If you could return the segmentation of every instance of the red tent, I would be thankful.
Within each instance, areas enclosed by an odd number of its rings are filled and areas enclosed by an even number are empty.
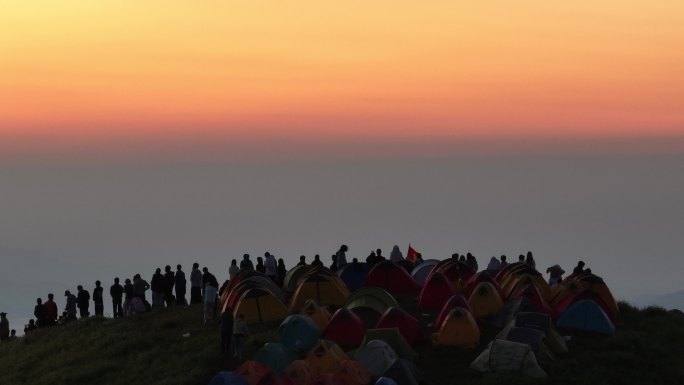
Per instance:
[[[411,275],[402,267],[390,261],[384,261],[375,265],[369,272],[364,281],[363,286],[374,286],[383,288],[393,294],[414,294],[418,291],[419,287]]]
[[[428,277],[422,288],[418,298],[418,309],[424,312],[431,312],[440,310],[452,295],[456,294],[456,289],[446,276],[440,272],[434,272],[428,276]]]
[[[397,328],[406,341],[411,344],[424,340],[424,336],[421,324],[418,320],[402,309],[397,307],[389,307],[381,317],[376,326],[376,329]]]
[[[341,347],[345,349],[351,349],[358,348],[363,341],[367,330],[367,327],[361,319],[352,311],[346,308],[339,308],[334,314],[330,320],[324,332],[323,338],[334,342]]]

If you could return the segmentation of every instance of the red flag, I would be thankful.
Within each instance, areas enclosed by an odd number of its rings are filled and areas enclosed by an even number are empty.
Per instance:
[[[414,248],[413,249],[409,243],[408,251],[407,252],[406,259],[410,261],[415,263],[417,258],[417,252]]]

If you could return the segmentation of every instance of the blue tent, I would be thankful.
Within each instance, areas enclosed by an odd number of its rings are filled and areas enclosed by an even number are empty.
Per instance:
[[[287,316],[287,318],[279,325],[278,333],[280,341],[285,348],[290,351],[299,354],[305,353],[316,344],[321,335],[321,331],[311,318],[298,314]]]
[[[248,385],[246,381],[242,377],[235,373],[227,371],[223,371],[214,376],[208,384],[209,385]]]
[[[615,334],[615,327],[601,307],[596,302],[589,300],[582,300],[569,307],[556,322],[557,327],[593,332],[609,335]]]
[[[282,375],[285,369],[290,363],[296,359],[294,354],[286,348],[286,346],[280,343],[266,343],[262,348],[257,351],[254,357],[254,360],[263,364],[273,369],[278,375]]]
[[[336,273],[342,280],[351,292],[361,287],[368,273],[368,267],[366,263],[358,263],[356,267],[354,264],[349,264],[345,265],[340,269]]]

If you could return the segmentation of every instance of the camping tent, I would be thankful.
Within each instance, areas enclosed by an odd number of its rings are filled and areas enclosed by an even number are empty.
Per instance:
[[[383,261],[372,267],[364,281],[363,286],[374,286],[383,288],[395,295],[402,295],[415,294],[418,290],[418,286],[410,274],[401,266],[395,263],[388,261]]]
[[[324,338],[333,341],[343,348],[350,349],[356,348],[360,346],[366,334],[367,328],[363,321],[351,310],[344,308],[340,308],[334,314],[328,324],[324,332]]]
[[[406,341],[411,345],[424,340],[424,335],[421,323],[409,313],[398,307],[389,307],[381,317],[376,325],[376,329],[380,329],[397,328]]]
[[[321,335],[321,332],[317,325],[308,317],[301,315],[290,315],[279,325],[278,333],[281,343],[289,350],[295,353],[305,353],[317,342]]]
[[[471,368],[480,372],[492,372],[496,373],[507,372],[513,372],[520,373],[535,378],[546,378],[547,374],[539,365],[530,345],[503,340],[495,339],[488,346],[470,365]]]

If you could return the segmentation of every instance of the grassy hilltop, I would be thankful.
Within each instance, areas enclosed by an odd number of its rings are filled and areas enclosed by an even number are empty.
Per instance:
[[[119,320],[94,317],[59,327],[38,331],[11,343],[0,343],[0,384],[7,385],[154,384],[205,385],[218,371],[233,369],[237,362],[219,355],[218,325],[201,326],[201,308],[194,306],[187,308],[176,308]],[[684,367],[681,360],[684,355],[684,317],[656,308],[638,309],[621,302],[621,322],[615,335],[611,337],[571,333],[570,353],[561,357],[551,366],[544,366],[550,377],[545,381],[533,380],[513,374],[499,375],[483,375],[469,369],[469,363],[480,353],[495,331],[484,329],[482,345],[474,350],[431,346],[428,342],[415,348],[421,354],[417,364],[430,384],[531,384],[542,383],[565,384],[669,384],[684,383]],[[252,335],[249,341],[250,356],[265,342],[276,340],[277,324],[251,325]]]

